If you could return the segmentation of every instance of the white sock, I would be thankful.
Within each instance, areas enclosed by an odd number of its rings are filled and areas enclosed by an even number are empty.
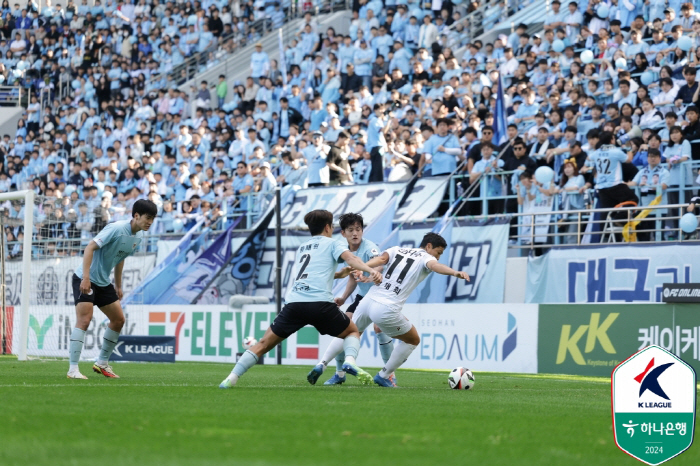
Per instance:
[[[343,351],[344,340],[339,338],[334,338],[333,340],[326,350],[324,354],[318,364],[323,364],[324,368],[325,369],[330,361],[333,361],[338,354]]]
[[[234,386],[237,382],[239,378],[239,375],[236,374],[232,372],[233,373],[230,373],[228,377],[227,377]]]
[[[398,342],[395,346],[394,351],[382,370],[379,372],[379,376],[383,378],[387,378],[399,367],[404,363],[417,346],[418,345],[411,345],[397,339]]]
[[[70,364],[69,367],[69,372],[78,371],[79,371],[79,366],[76,364]]]

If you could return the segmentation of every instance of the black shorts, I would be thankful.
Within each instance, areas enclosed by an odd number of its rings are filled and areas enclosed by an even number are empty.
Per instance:
[[[350,313],[354,313],[363,297],[362,295],[357,294],[355,297],[354,302],[350,305],[346,311],[346,312]]]
[[[279,315],[275,319],[270,327],[273,332],[278,336],[285,339],[307,325],[312,325],[322,334],[337,336],[343,333],[351,323],[350,318],[338,308],[336,304],[332,302],[295,302],[286,304]]]
[[[109,305],[119,300],[115,288],[111,283],[107,286],[99,286],[91,282],[91,286],[92,294],[87,295],[80,292],[80,283],[83,280],[74,274],[72,280],[72,284],[74,297],[74,301],[76,306],[81,302],[87,302],[92,303],[99,308]]]

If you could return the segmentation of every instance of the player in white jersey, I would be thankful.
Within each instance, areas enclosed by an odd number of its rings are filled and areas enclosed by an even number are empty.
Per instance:
[[[359,305],[353,317],[359,331],[363,331],[373,322],[387,335],[399,340],[384,367],[374,378],[375,383],[384,387],[396,387],[390,378],[394,371],[404,363],[421,341],[416,329],[400,311],[411,293],[431,272],[470,280],[466,272],[456,271],[438,261],[447,246],[446,240],[436,233],[429,233],[424,236],[419,248],[392,247],[364,265],[371,267],[383,266],[387,265],[380,284],[372,287]],[[342,348],[342,342],[336,339],[331,344],[315,369],[321,372]]]

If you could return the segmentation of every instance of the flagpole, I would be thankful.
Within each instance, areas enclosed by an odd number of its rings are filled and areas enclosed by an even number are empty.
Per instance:
[[[276,315],[279,316],[282,308],[282,275],[282,266],[281,227],[281,190],[278,184],[275,189],[275,197],[276,203],[275,207],[276,223],[275,232],[276,240],[275,289]],[[277,356],[277,365],[282,365],[282,343],[277,348],[276,356]]]

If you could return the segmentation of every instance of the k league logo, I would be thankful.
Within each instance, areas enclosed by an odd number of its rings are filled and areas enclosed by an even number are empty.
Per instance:
[[[692,367],[675,355],[656,345],[652,345],[641,350],[617,366],[612,374],[612,397],[613,429],[616,443],[621,450],[633,457],[649,465],[658,465],[680,454],[689,448],[692,443],[695,423],[696,397],[696,375]]]

